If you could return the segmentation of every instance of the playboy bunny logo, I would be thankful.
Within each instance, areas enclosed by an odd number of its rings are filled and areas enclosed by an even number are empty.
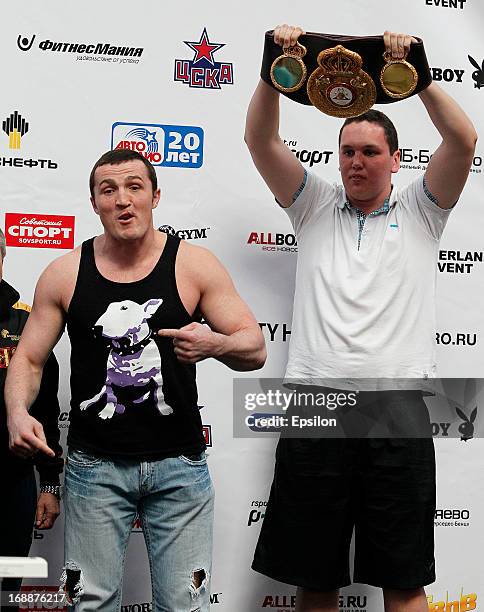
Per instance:
[[[479,66],[478,62],[472,58],[469,54],[468,56],[469,61],[476,69],[472,74],[472,78],[475,82],[474,87],[479,89],[484,86],[484,59],[481,66]]]
[[[462,441],[466,441],[473,438],[474,434],[474,422],[476,418],[477,414],[477,407],[473,410],[469,419],[467,416],[462,410],[456,407],[456,413],[464,422],[459,425],[458,431],[462,434],[461,439]]]
[[[35,33],[30,41],[27,37],[22,37],[22,35],[19,35],[17,39],[17,45],[19,49],[23,51],[27,51],[31,49],[32,46],[36,36]]]

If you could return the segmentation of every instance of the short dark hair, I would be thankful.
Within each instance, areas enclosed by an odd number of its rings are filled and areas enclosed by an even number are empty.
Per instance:
[[[383,128],[388,146],[391,154],[398,150],[398,136],[394,125],[390,119],[383,113],[377,110],[370,110],[363,114],[355,117],[347,118],[344,122],[340,130],[338,143],[340,146],[342,132],[345,127],[350,124],[356,122],[361,122],[366,121],[370,123],[375,123],[379,125]]]
[[[156,172],[152,164],[142,155],[139,152],[128,149],[114,149],[103,154],[94,165],[91,171],[89,181],[89,185],[91,196],[94,197],[94,176],[97,168],[104,165],[116,165],[133,160],[140,160],[146,167],[150,181],[152,185],[153,193],[158,189]]]

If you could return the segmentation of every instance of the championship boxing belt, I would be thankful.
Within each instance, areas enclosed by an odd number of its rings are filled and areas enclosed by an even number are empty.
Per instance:
[[[338,117],[353,117],[364,113],[376,103],[391,103],[416,94],[425,89],[432,81],[422,39],[412,43],[408,55],[402,59],[393,59],[385,50],[383,36],[373,36],[359,37],[312,33],[301,35],[296,46],[282,48],[274,42],[273,30],[265,34],[265,43],[261,74],[263,80],[292,100],[307,105],[313,105],[326,114]]]

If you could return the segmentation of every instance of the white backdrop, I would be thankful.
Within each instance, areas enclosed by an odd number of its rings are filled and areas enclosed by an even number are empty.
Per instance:
[[[187,231],[185,237],[211,249],[226,265],[263,328],[268,348],[268,360],[260,376],[281,377],[286,359],[291,317],[296,252],[267,250],[248,240],[254,231],[264,243],[277,233],[289,235],[293,230],[255,170],[243,141],[246,108],[259,75],[264,32],[282,22],[301,24],[306,30],[357,35],[382,33],[386,29],[408,32],[424,38],[429,62],[441,84],[465,109],[482,132],[483,76],[467,56],[482,66],[484,57],[484,6],[477,0],[378,0],[326,2],[301,4],[271,0],[256,3],[196,2],[173,3],[113,1],[76,3],[57,0],[2,3],[0,121],[5,122],[16,110],[29,125],[15,150],[8,126],[0,134],[0,207],[9,245],[4,277],[19,289],[23,300],[31,302],[35,283],[42,269],[66,248],[102,231],[89,203],[88,176],[95,159],[121,140],[146,143],[137,128],[151,131],[159,144],[157,172],[163,195],[154,223]],[[249,568],[272,478],[274,440],[233,439],[232,431],[232,382],[234,373],[215,361],[200,363],[198,378],[203,423],[210,427],[209,463],[216,490],[216,507],[212,601],[215,611],[292,610],[294,589],[254,574]],[[483,440],[444,439],[439,425],[436,442],[438,465],[438,513],[435,525],[438,581],[427,589],[431,610],[482,610],[483,587],[480,542],[484,541],[484,493],[479,485],[484,453]],[[482,308],[484,293],[482,226],[483,149],[479,142],[469,181],[444,233],[438,271],[439,376],[481,377],[483,359]],[[330,180],[338,180],[337,139],[340,121],[283,99],[281,103],[281,134],[309,168],[312,159],[322,159],[310,169]],[[440,141],[417,96],[407,101],[381,107],[396,123],[407,165],[419,165]],[[151,593],[148,566],[142,535],[135,524],[128,549],[122,610],[150,610]],[[28,581],[32,586],[56,588],[62,567],[62,516],[51,532],[36,532],[32,552],[49,559],[49,579]],[[341,608],[350,612],[382,610],[380,591],[355,584],[342,591]],[[194,71],[192,86],[185,81],[196,51],[184,42],[199,43],[205,28],[210,43],[224,45],[212,53],[220,72]],[[55,351],[61,365],[61,427],[68,427],[68,344],[64,335]],[[394,183],[407,184],[421,171],[403,166]],[[51,237],[62,244],[24,243],[20,240]],[[75,217],[75,230],[69,218],[49,218],[44,215]],[[28,222],[34,217],[47,223],[39,226]]]

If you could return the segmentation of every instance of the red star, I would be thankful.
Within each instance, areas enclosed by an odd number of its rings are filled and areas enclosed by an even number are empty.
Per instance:
[[[196,41],[192,42],[184,41],[191,49],[195,51],[195,55],[192,63],[196,63],[202,59],[205,59],[214,65],[213,53],[225,45],[224,44],[212,43],[209,42],[208,35],[205,27],[200,39],[197,43]]]

